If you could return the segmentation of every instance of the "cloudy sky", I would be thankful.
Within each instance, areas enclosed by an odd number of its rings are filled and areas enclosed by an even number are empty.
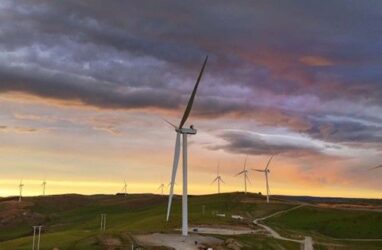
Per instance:
[[[160,117],[164,117],[174,123],[179,122],[205,55],[210,57],[195,100],[195,106],[187,125],[194,124],[199,133],[189,138],[189,173],[191,194],[216,192],[216,186],[210,184],[216,173],[217,163],[225,183],[223,191],[242,190],[242,179],[233,176],[242,169],[246,154],[249,168],[263,168],[271,154],[276,154],[271,165],[270,185],[272,194],[280,194],[361,197],[382,197],[382,168],[368,169],[382,164],[382,1],[376,1],[203,1],[103,1],[79,1],[1,0],[0,8],[0,196],[16,195],[18,182],[23,179],[26,195],[41,194],[41,181],[47,179],[47,193],[114,193],[120,191],[125,177],[130,192],[156,192],[160,182],[168,184],[176,133]],[[264,192],[264,177],[259,173],[251,172],[251,192]],[[181,191],[178,177],[177,192]]]

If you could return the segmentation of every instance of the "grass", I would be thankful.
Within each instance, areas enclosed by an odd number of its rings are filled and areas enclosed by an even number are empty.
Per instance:
[[[233,238],[242,244],[243,247],[242,250],[255,250],[260,249],[258,250],[271,249],[277,249],[296,250],[300,250],[302,246],[298,243],[286,241],[279,240],[272,238],[264,236],[258,235],[242,235],[240,236],[230,237]]]
[[[44,230],[41,236],[42,249],[51,249],[55,247],[62,249],[102,249],[102,235],[99,230],[101,213],[107,213],[107,229],[105,234],[121,241],[123,245],[130,245],[132,241],[125,238],[126,234],[134,234],[156,232],[170,232],[181,226],[181,197],[175,197],[172,209],[171,218],[169,222],[164,221],[167,207],[167,197],[154,195],[133,195],[126,196],[128,197],[104,195],[90,196],[70,195],[26,198],[25,200],[33,205],[28,208],[31,212],[44,216]],[[189,220],[191,225],[207,224],[222,225],[243,225],[243,222],[234,221],[230,218],[230,214],[238,214],[246,217],[271,214],[275,211],[287,208],[293,205],[284,203],[277,203],[267,206],[263,198],[253,194],[232,193],[216,195],[189,196]],[[2,229],[0,249],[30,249],[32,240],[32,232],[31,227],[34,223],[30,222],[19,225]],[[226,213],[227,217],[223,218],[216,217],[213,213]],[[202,206],[205,206],[205,213],[202,215]]]
[[[60,249],[106,249],[107,239],[114,239],[120,242],[120,249],[129,249],[133,240],[132,235],[137,234],[156,232],[172,232],[181,226],[181,197],[175,197],[169,222],[164,221],[167,207],[167,197],[147,194],[132,194],[127,196],[99,195],[91,196],[67,195],[25,198],[30,206],[26,208],[30,214],[35,214],[39,220],[43,219],[44,230],[41,236],[41,249],[52,249],[56,246]],[[330,241],[329,237],[344,238],[382,238],[382,213],[310,207],[306,206],[266,220],[267,224],[271,225],[282,234],[306,234]],[[189,220],[191,225],[209,224],[216,225],[240,225],[251,224],[252,219],[262,217],[296,206],[295,202],[276,201],[266,204],[264,198],[254,194],[232,193],[215,195],[189,196]],[[0,249],[31,249],[32,231],[31,226],[38,222],[31,220],[23,220],[17,224],[0,227]],[[235,239],[243,245],[243,249],[300,249],[299,244],[291,242],[282,241],[260,235],[242,235],[229,237]],[[347,245],[358,246],[358,249],[376,249],[382,247],[382,243],[352,242],[343,242],[339,241],[335,243]],[[100,213],[107,213],[106,233],[100,233]],[[243,215],[248,221],[240,222],[229,218],[233,214]],[[214,216],[215,213],[225,213],[228,217],[222,218]],[[327,246],[317,246],[317,249],[327,249]],[[205,206],[205,213],[202,215],[202,206]],[[229,238],[224,236],[218,236],[223,239]],[[0,215],[2,213],[0,200]]]
[[[312,235],[320,235],[328,237],[343,239],[347,238],[358,239],[373,239],[382,238],[382,213],[378,212],[349,210],[305,206],[266,220],[268,224],[287,231],[297,231]]]

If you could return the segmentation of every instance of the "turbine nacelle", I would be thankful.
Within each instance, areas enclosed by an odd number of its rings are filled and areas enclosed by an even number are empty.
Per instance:
[[[177,128],[174,130],[178,133],[185,134],[191,134],[193,135],[197,133],[197,132],[196,128],[195,130],[192,124],[190,127],[191,128],[180,128],[182,129]]]

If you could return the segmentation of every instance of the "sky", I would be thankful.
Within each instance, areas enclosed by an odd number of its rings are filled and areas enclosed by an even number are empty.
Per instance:
[[[263,168],[271,155],[276,154],[270,166],[270,188],[272,194],[382,198],[382,168],[369,169],[382,164],[382,1],[376,1],[170,1],[135,1],[33,0],[1,0],[0,8],[0,196],[17,195],[20,179],[24,184],[24,195],[39,195],[42,191],[41,181],[47,180],[47,194],[74,193],[92,194],[121,192],[125,178],[130,193],[159,193],[158,185],[169,183],[176,132],[162,118],[178,124],[181,118],[205,56],[209,58],[187,126],[193,124],[199,133],[189,137],[189,192],[193,194],[214,193],[218,187],[210,182],[215,178],[218,164],[223,181],[222,192],[243,191],[243,178],[233,176],[242,169],[247,156],[247,168]],[[265,192],[265,181],[262,173],[251,171],[249,192]],[[181,192],[181,170],[176,181],[176,192]]]

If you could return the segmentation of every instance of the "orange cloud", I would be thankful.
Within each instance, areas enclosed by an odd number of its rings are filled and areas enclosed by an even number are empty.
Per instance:
[[[328,59],[321,56],[304,56],[299,59],[299,61],[302,63],[309,66],[328,66],[333,65],[333,62]]]

